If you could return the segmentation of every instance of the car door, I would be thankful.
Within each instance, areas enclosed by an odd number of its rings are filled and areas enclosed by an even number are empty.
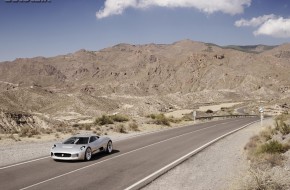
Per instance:
[[[98,149],[99,149],[97,140],[96,136],[91,136],[89,142],[89,144],[94,154]]]

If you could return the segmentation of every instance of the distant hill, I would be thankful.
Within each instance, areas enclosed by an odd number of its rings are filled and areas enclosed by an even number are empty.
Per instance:
[[[197,104],[208,102],[237,101],[260,99],[271,101],[289,99],[290,93],[290,44],[285,44],[278,46],[230,46],[222,47],[212,44],[185,40],[170,44],[155,44],[139,45],[121,44],[98,51],[81,50],[70,54],[47,58],[39,57],[28,59],[19,58],[11,62],[0,62],[0,105],[3,110],[18,111],[33,114],[40,114],[58,120],[67,120],[99,115],[106,113],[124,112],[134,115],[144,115],[154,112],[178,108],[190,108]]]

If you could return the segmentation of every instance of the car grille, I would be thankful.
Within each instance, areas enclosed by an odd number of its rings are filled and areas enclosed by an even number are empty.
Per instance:
[[[65,153],[54,153],[55,156],[60,157],[71,157],[71,154]]]

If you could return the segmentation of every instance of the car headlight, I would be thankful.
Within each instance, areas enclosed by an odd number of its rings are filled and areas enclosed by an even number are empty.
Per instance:
[[[84,150],[86,147],[87,146],[84,146],[80,147],[80,150]]]
[[[56,146],[55,143],[52,147],[53,150]]]

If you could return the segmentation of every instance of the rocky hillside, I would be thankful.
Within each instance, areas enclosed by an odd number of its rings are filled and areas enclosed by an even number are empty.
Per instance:
[[[43,114],[55,120],[63,120],[82,119],[107,113],[123,112],[134,115],[143,115],[153,112],[181,108],[190,108],[199,103],[252,100],[262,99],[271,102],[289,100],[290,94],[290,44],[284,44],[280,46],[232,46],[222,47],[212,44],[184,40],[168,45],[153,44],[143,45],[137,45],[121,44],[98,51],[89,51],[83,50],[70,54],[47,58],[39,57],[28,59],[17,59],[11,62],[0,62],[0,105],[3,110],[20,111],[31,114]]]

